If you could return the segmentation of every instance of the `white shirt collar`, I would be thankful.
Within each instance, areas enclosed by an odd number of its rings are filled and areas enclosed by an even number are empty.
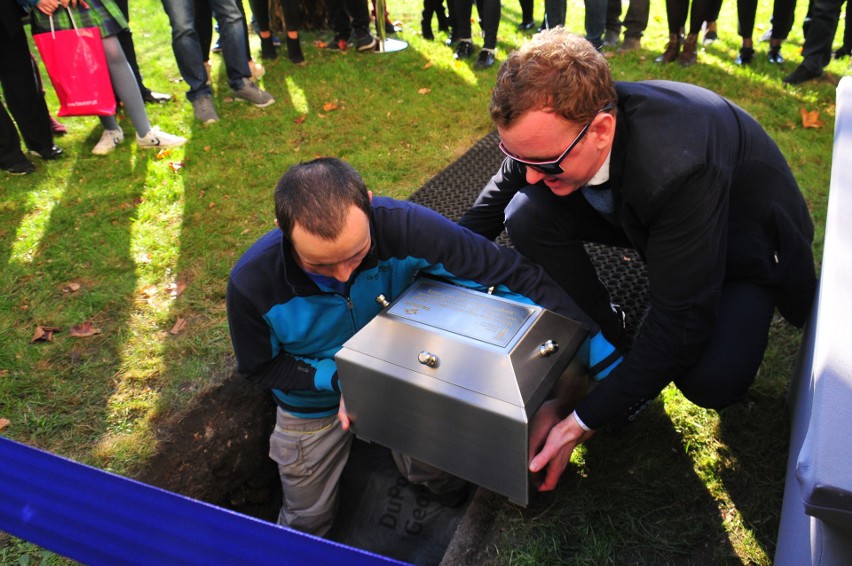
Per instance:
[[[586,185],[592,186],[601,185],[609,181],[610,175],[610,170],[611,148],[605,161],[601,167],[589,181]]]

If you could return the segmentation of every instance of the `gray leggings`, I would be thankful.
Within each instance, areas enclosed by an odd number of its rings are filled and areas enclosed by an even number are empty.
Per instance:
[[[139,136],[144,137],[151,129],[140,90],[129,64],[116,36],[103,37],[103,45],[110,77],[115,91],[123,103],[126,111]],[[106,130],[118,130],[118,125],[114,115],[112,116],[99,116],[101,123]]]

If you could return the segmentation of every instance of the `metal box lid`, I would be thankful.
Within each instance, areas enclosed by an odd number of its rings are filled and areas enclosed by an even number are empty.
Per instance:
[[[526,506],[528,499],[528,422],[575,356],[587,334],[582,324],[542,308],[429,279],[419,279],[344,345],[336,357],[342,393],[356,435],[404,453],[504,495]]]

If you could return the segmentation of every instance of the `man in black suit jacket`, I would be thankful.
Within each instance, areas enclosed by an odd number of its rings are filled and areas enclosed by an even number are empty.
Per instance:
[[[605,58],[584,40],[559,28],[542,32],[508,58],[499,71],[490,107],[507,159],[459,223],[492,239],[505,227],[516,248],[546,269],[602,327],[610,341],[630,349],[622,364],[580,401],[559,398],[542,406],[531,429],[530,450],[541,450],[530,462],[531,472],[548,469],[541,490],[553,490],[575,447],[590,437],[595,429],[629,415],[673,381],[690,401],[717,410],[743,398],[754,379],[768,343],[768,331],[775,309],[795,325],[802,325],[808,316],[816,281],[812,252],[813,226],[805,201],[781,152],[759,124],[738,106],[716,94],[696,86],[665,81],[614,83]],[[651,304],[631,347],[609,297],[583,247],[585,241],[636,248],[646,263]]]
[[[62,154],[62,150],[54,145],[49,112],[35,75],[35,71],[21,19],[25,14],[15,0],[0,0],[0,81],[6,103],[20,130],[27,147],[46,159],[54,159]],[[0,168],[17,175],[31,172],[34,168],[21,151],[20,140],[14,124],[4,106],[0,103]]]

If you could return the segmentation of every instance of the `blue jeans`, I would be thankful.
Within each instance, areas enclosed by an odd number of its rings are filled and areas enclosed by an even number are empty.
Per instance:
[[[207,76],[204,64],[207,57],[202,51],[198,35],[195,29],[195,13],[194,0],[161,0],[169,18],[172,29],[172,46],[179,69],[183,78],[189,86],[187,97],[191,102],[202,96],[209,96],[213,93],[207,82]],[[218,23],[222,51],[229,83],[232,89],[237,90],[243,87],[243,79],[251,76],[248,64],[249,55],[246,51],[246,28],[245,19],[235,0],[208,0]]]

